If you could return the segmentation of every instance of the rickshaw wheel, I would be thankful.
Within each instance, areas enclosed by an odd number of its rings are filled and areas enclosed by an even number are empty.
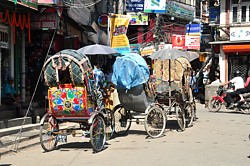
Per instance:
[[[193,107],[191,103],[186,103],[185,106],[184,111],[185,109],[186,123],[187,127],[191,127],[193,123],[194,117],[194,113],[195,115]]]
[[[149,136],[153,138],[157,138],[161,136],[162,136],[163,133],[165,129],[166,125],[166,117],[162,109],[156,106],[151,106],[153,107],[149,108],[147,115],[145,117],[144,126],[146,131]]]
[[[184,131],[186,126],[185,119],[185,113],[184,109],[182,109],[179,105],[178,103],[176,106],[175,104],[175,110],[176,114],[177,122],[182,132],[183,131]]]
[[[126,135],[131,126],[131,122],[132,116],[130,112],[131,111],[126,110],[121,104],[118,105],[113,108],[113,110],[115,121],[115,126],[114,130],[115,134],[118,134],[116,135],[121,136]]]
[[[102,150],[104,147],[106,141],[105,124],[103,117],[99,115],[96,115],[94,118],[92,123],[90,127],[90,141],[93,148],[94,153],[95,152],[98,152]]]
[[[102,111],[106,114],[105,122],[106,128],[106,138],[108,141],[111,137],[112,139],[112,137],[114,133],[115,121],[114,114],[112,110],[108,108],[104,108]]]
[[[59,126],[57,120],[52,116],[48,114],[46,114],[43,122],[40,127],[40,132],[39,136],[41,145],[42,148],[47,152],[51,151],[55,149],[57,144],[57,139],[56,141],[57,134],[54,133],[59,131]]]

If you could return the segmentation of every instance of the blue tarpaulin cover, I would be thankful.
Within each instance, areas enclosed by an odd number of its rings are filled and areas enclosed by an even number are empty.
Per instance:
[[[115,85],[117,89],[126,89],[128,90],[136,86],[147,82],[150,76],[150,74],[146,61],[139,54],[133,53],[129,53],[121,57],[117,57],[117,58],[113,66],[112,83]]]

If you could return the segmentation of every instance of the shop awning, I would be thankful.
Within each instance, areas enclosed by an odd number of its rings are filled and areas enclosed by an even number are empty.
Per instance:
[[[208,43],[212,45],[225,44],[233,44],[246,43],[250,43],[250,40],[247,40],[243,41],[213,41]]]
[[[223,45],[223,50],[225,53],[234,52],[250,52],[250,44],[235,44],[233,45]]]

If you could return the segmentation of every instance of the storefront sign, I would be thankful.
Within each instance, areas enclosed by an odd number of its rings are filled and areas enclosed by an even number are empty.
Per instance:
[[[2,25],[0,25],[0,48],[4,48],[8,49],[9,47],[9,41],[8,28]]]
[[[43,13],[45,14],[41,14],[37,15],[35,14],[31,16],[31,27],[34,29],[42,29],[46,28],[51,29],[56,29],[57,23],[57,17],[56,13]]]
[[[185,39],[185,48],[188,49],[196,50],[200,50],[200,36],[187,36],[186,34]]]
[[[187,24],[186,27],[186,35],[187,35],[194,36],[192,35],[199,36],[200,34],[201,28],[200,24]]]
[[[129,15],[130,20],[129,24],[132,25],[148,25],[148,14],[144,13],[139,13],[141,12],[136,13],[132,12],[127,13],[128,17]]]
[[[183,49],[185,46],[185,35],[179,35],[173,34],[172,37],[172,48]]]
[[[124,53],[128,53],[130,52],[129,41],[127,35],[126,36],[128,26],[129,24],[129,18],[127,15],[115,14],[111,14],[110,19],[110,39],[111,47],[115,49],[120,53],[122,54]]]
[[[144,0],[126,0],[126,11],[135,12],[142,12],[144,9]]]
[[[165,13],[166,9],[166,0],[145,0],[144,3],[144,12],[149,13]]]
[[[29,8],[36,10],[38,10],[38,4],[37,0],[9,0],[7,1],[12,1],[13,3],[28,7]]]
[[[234,41],[245,40],[250,40],[250,27],[244,27],[240,26],[242,27],[230,27],[230,41]]]

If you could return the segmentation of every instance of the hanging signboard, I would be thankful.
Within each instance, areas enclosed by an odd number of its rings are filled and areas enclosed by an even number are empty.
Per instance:
[[[178,18],[180,18],[188,20],[192,20],[194,19],[195,7],[187,5],[173,1],[168,1],[166,5],[166,8],[165,13],[168,15]]]
[[[126,11],[133,12],[143,12],[144,8],[144,0],[126,0]]]
[[[147,13],[143,13],[139,12],[138,13],[130,12],[126,14],[129,16],[130,20],[129,25],[148,25],[148,15]]]
[[[200,36],[201,27],[200,24],[187,24],[186,27],[186,35],[195,36]]]
[[[149,13],[165,13],[166,7],[166,0],[145,0],[144,3],[144,12]]]
[[[117,50],[120,54],[129,53],[130,51],[129,41],[127,35],[126,37],[127,30],[129,23],[129,18],[127,15],[115,14],[111,14],[110,17],[110,42],[111,47]]]
[[[1,25],[0,26],[0,48],[4,48],[8,49],[9,47],[9,38],[8,31],[8,27]]]
[[[56,13],[44,13],[42,14],[33,14],[31,17],[31,28],[34,29],[56,29],[57,23],[57,17]]]

